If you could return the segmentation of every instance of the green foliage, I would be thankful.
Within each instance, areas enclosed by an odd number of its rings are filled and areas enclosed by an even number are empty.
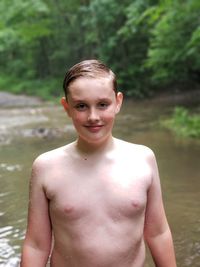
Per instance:
[[[183,85],[200,85],[200,18],[199,14],[200,4],[199,0],[167,0],[163,1],[153,0],[70,0],[66,1],[58,0],[1,0],[0,5],[0,90],[6,90],[18,92],[40,94],[44,96],[54,95],[55,83],[62,82],[66,69],[81,60],[88,58],[98,58],[110,66],[116,73],[118,77],[119,88],[128,96],[145,97],[154,93],[155,89],[173,85],[174,88],[182,89]],[[35,90],[38,86],[44,90]]]
[[[12,76],[2,75],[4,76],[0,76],[0,89],[1,87],[3,91],[8,91],[15,94],[19,94],[21,93],[29,95],[35,95],[40,97],[45,100],[49,100],[53,101],[53,99],[61,96],[62,88],[61,78],[56,80],[56,79],[45,79],[20,80],[22,79],[15,77],[17,76]]]
[[[198,71],[199,73],[200,65],[200,61],[198,55],[200,51],[199,33],[200,21],[199,11],[200,7],[200,2],[196,0],[190,1],[173,1],[167,6],[163,5],[158,7],[160,15],[160,17],[155,24],[151,31],[150,46],[148,52],[148,58],[146,61],[146,66],[153,70],[152,81],[160,85],[165,84],[187,82],[191,82]]]
[[[125,86],[125,91],[128,96],[135,96],[141,98],[145,96],[151,94],[151,86],[149,82],[149,71],[144,68],[144,60],[146,56],[148,50],[149,40],[149,33],[150,29],[145,17],[144,14],[147,9],[152,7],[150,1],[140,0],[135,1],[126,6],[125,12],[126,18],[125,22],[122,26],[117,33],[119,42],[123,43],[122,44],[122,50],[125,52],[121,56],[121,64],[118,66],[117,71],[119,74],[121,81],[122,87]]]
[[[189,137],[198,138],[200,137],[200,115],[194,114],[196,115],[190,115],[187,109],[186,109],[182,107],[176,107],[173,113],[172,118],[168,119],[163,122],[162,123],[163,126],[169,129],[174,131],[177,135],[185,137]]]

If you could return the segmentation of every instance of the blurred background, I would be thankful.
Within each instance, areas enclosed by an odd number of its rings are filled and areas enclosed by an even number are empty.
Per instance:
[[[153,149],[157,157],[167,214],[174,238],[178,266],[199,267],[200,257],[200,160],[200,12],[200,0],[167,0],[163,1],[149,0],[66,0],[0,0],[0,174],[0,266],[12,267],[17,265],[25,232],[28,200],[28,185],[32,162],[38,154],[70,142],[76,138],[74,129],[59,103],[59,98],[63,95],[62,82],[67,69],[81,60],[93,58],[99,59],[109,66],[117,75],[119,90],[125,94],[124,106],[116,121],[114,135],[127,141],[145,144]],[[145,267],[152,267],[153,264],[149,256]]]
[[[188,0],[184,1],[172,0],[159,1],[153,0],[91,0],[70,0],[66,1],[56,0],[1,0],[0,7],[0,60],[1,66],[0,89],[17,93],[21,92],[46,97],[50,95],[60,95],[60,85],[65,72],[68,68],[83,59],[90,58],[98,58],[107,64],[117,73],[119,86],[127,96],[145,97],[151,95],[157,90],[163,91],[169,89],[173,92],[179,90],[192,90],[199,86],[200,78],[200,18],[199,13],[200,5],[198,0]]]

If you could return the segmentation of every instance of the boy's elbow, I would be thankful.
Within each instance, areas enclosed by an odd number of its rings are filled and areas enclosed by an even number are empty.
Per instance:
[[[146,226],[144,230],[144,237],[146,241],[155,239],[171,237],[171,231],[169,226],[167,222],[167,221],[161,225],[156,227],[152,226]]]
[[[51,238],[47,236],[45,237],[47,238],[39,238],[42,236],[38,237],[31,237],[27,235],[24,241],[24,243],[23,247],[25,248],[28,247],[26,248],[31,248],[35,250],[40,251],[44,253],[48,253],[50,251],[51,247]]]
[[[151,233],[146,232],[144,235],[144,238],[146,242],[150,248],[153,244],[157,244],[158,245],[164,243],[172,242],[172,238],[171,231],[169,227],[166,227],[164,230],[155,232],[153,234]]]
[[[50,253],[50,246],[43,247],[39,246],[35,243],[31,242],[27,242],[25,241],[22,249],[22,253],[21,258],[20,267],[33,266],[46,266]]]

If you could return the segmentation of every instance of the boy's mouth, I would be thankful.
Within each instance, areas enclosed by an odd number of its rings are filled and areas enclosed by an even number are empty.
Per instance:
[[[97,132],[104,126],[102,125],[87,125],[85,126],[89,131],[93,132]]]

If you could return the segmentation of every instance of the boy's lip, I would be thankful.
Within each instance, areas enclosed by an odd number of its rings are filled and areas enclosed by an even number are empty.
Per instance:
[[[90,130],[89,131],[93,132],[97,132],[104,126],[102,125],[85,125],[86,128]]]

